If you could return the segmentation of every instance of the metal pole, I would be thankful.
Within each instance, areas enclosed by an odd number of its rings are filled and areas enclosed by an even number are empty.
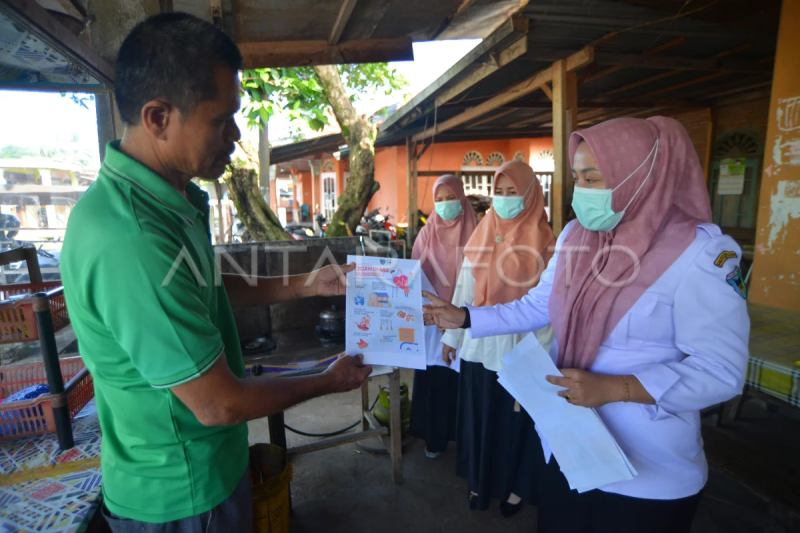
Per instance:
[[[33,310],[38,329],[42,356],[51,395],[55,396],[53,403],[53,414],[59,446],[62,451],[74,447],[74,441],[69,410],[54,332],[49,300],[44,293],[37,293],[32,296],[33,304]]]

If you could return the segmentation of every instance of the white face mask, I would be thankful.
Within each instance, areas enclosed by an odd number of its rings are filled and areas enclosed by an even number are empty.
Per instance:
[[[642,163],[614,189],[596,189],[575,187],[573,194],[572,206],[581,225],[591,231],[611,231],[618,225],[627,209],[632,203],[651,175],[658,152],[659,141],[657,138],[651,151]],[[618,213],[612,210],[612,194],[642,168],[652,154],[653,158],[648,174],[623,210]]]

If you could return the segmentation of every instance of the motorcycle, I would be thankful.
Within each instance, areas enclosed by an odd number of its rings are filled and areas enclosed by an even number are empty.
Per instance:
[[[312,229],[304,226],[296,225],[287,225],[284,229],[290,236],[294,240],[302,240],[316,237]]]
[[[327,220],[324,215],[320,214],[315,215],[314,222],[314,233],[320,238],[324,237],[328,227]]]
[[[357,228],[356,233],[369,234],[370,231],[388,232],[389,240],[397,240],[398,236],[397,228],[389,222],[391,215],[383,215],[380,213],[380,209],[375,209],[363,218],[359,227]]]

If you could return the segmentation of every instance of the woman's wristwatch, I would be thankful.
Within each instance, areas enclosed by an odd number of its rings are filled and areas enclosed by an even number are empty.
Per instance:
[[[471,326],[471,319],[469,309],[469,308],[465,306],[459,308],[465,312],[465,319],[461,326],[460,325],[461,329],[469,329]]]

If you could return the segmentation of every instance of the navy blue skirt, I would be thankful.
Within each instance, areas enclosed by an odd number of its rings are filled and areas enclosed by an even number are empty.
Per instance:
[[[446,449],[448,442],[455,440],[456,434],[456,410],[458,398],[459,376],[457,372],[448,368],[440,366],[428,366],[426,371],[415,370],[412,401],[410,434],[425,441],[427,450],[438,453]]]
[[[514,411],[515,399],[498,383],[496,372],[488,370],[480,363],[468,362],[461,360],[457,417],[457,453],[456,474],[466,479],[470,490],[478,493],[478,509],[487,509],[491,498],[504,502],[512,492],[521,497],[524,502],[533,505],[538,504],[537,485],[544,463],[541,443],[532,420],[524,410]]]

